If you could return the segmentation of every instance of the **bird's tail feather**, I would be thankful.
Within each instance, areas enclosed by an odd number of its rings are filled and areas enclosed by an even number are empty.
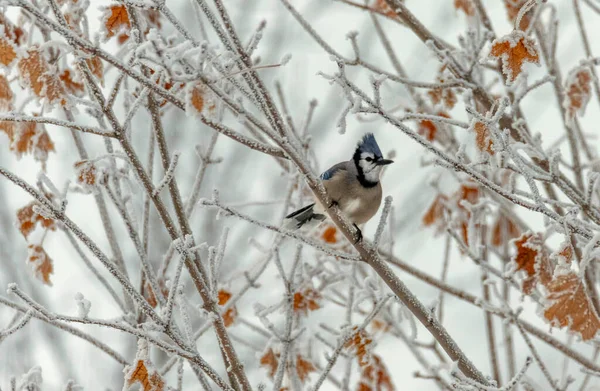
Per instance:
[[[314,213],[314,208],[315,204],[313,203],[302,208],[296,211],[291,213],[285,217],[283,227],[285,229],[293,230],[298,229],[307,223],[311,221],[322,221],[327,217],[322,214]]]

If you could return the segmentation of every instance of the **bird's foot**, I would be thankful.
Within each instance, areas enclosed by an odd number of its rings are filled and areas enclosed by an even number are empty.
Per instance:
[[[333,200],[332,200],[328,207],[328,209],[333,208],[331,207],[335,206],[339,205],[337,201]]]
[[[355,224],[353,224],[356,229],[355,237],[356,236],[355,244],[361,241],[362,241],[363,237],[362,232],[359,227]]]

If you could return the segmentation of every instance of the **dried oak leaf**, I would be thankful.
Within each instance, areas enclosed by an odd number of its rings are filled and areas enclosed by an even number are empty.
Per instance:
[[[490,132],[487,126],[483,122],[475,121],[472,128],[475,133],[475,143],[479,151],[489,153],[490,155],[494,155],[493,145],[493,141],[490,135]]]
[[[13,63],[17,57],[15,43],[11,40],[4,34],[2,30],[0,30],[0,62],[4,67],[9,68]]]
[[[501,247],[510,240],[516,238],[520,236],[521,232],[515,222],[511,219],[502,214],[499,214],[492,227],[491,238],[491,244],[496,247],[500,248]]]
[[[547,284],[548,293],[547,298],[550,304],[544,311],[544,317],[557,327],[568,327],[571,332],[580,334],[583,340],[589,340],[593,338],[600,328],[600,320],[592,304],[585,291],[584,283],[577,274],[571,272],[567,274],[558,276]]]
[[[32,244],[28,246],[28,262],[33,270],[35,277],[37,278],[47,285],[51,286],[50,276],[53,272],[53,263],[51,259],[41,245]]]
[[[302,291],[294,293],[293,300],[293,308],[294,312],[303,314],[307,315],[309,311],[313,311],[320,308],[319,302],[321,295],[316,291],[309,287]]]
[[[18,62],[18,66],[20,74],[20,79],[23,84],[29,86],[36,96],[46,98],[50,104],[57,102],[64,106],[67,102],[65,96],[65,91],[63,85],[60,80],[54,67],[49,66],[42,54],[37,46],[33,46],[27,50],[27,55],[22,57]]]
[[[163,391],[165,388],[165,383],[157,370],[153,366],[149,358],[148,346],[146,341],[141,338],[138,342],[138,350],[136,356],[136,366],[126,366],[124,370],[126,386],[124,390],[140,389],[144,391]]]
[[[337,233],[337,230],[335,226],[327,226],[327,228],[326,228],[321,236],[323,240],[327,243],[337,243],[338,241],[336,233]]]
[[[232,325],[237,317],[238,313],[236,307],[231,307],[222,315],[224,322],[224,326],[228,327]],[[218,305],[223,306],[228,302],[232,296],[231,293],[223,289],[218,291]]]
[[[445,223],[444,216],[444,211],[447,209],[448,197],[442,194],[438,194],[429,207],[425,214],[423,215],[422,220],[423,225],[427,226],[431,226],[435,224],[442,227]]]
[[[395,389],[389,373],[380,356],[373,354],[369,365],[362,368],[361,375],[358,386],[358,391],[394,391]]]
[[[35,228],[39,222],[43,228],[48,229],[54,231],[56,230],[56,225],[54,220],[49,218],[44,217],[38,214],[34,210],[34,206],[41,206],[38,202],[33,201],[21,208],[17,212],[17,219],[19,231],[23,234],[26,240],[29,235]]]
[[[277,370],[279,363],[279,354],[275,354],[272,348],[270,348],[260,357],[260,365],[268,370],[269,377],[273,378]]]
[[[465,14],[469,16],[473,16],[475,14],[475,10],[474,5],[471,0],[454,0],[454,5],[455,9],[460,10],[462,10]]]
[[[428,120],[422,120],[418,122],[418,128],[417,130],[418,134],[426,138],[428,141],[432,142],[436,139],[437,128],[436,124],[432,121]]]
[[[511,33],[493,41],[490,56],[501,59],[503,72],[507,77],[507,85],[512,84],[523,70],[523,64],[527,62],[536,64],[540,64],[538,51],[534,39],[527,37],[521,30],[515,30]]]
[[[523,270],[527,276],[523,283],[522,290],[529,295],[539,280],[545,286],[552,278],[552,268],[550,264],[549,259],[543,247],[543,243],[540,235],[526,232],[512,242],[517,250],[512,260],[517,266],[517,270]]]
[[[369,337],[367,333],[364,329],[358,330],[358,326],[353,326],[353,333],[350,339],[345,343],[344,347],[349,349],[357,356],[358,360],[360,366],[363,367],[369,364],[371,356],[370,349],[372,341]]]
[[[296,358],[296,371],[301,382],[302,382],[303,384],[310,374],[312,372],[316,371],[316,369],[312,362],[303,359],[301,355],[298,354]]]
[[[570,72],[565,84],[565,91],[563,103],[563,106],[566,110],[568,120],[571,121],[576,115],[583,116],[588,103],[591,97],[591,85],[593,77],[591,70],[587,67],[578,67]]]

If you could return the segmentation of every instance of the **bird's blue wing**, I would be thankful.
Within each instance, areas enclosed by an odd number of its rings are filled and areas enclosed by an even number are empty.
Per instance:
[[[327,170],[320,175],[320,179],[323,180],[327,180],[331,179],[337,172],[347,169],[345,163],[338,163]]]

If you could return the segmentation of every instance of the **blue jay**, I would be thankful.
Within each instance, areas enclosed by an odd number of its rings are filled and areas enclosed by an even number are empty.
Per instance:
[[[333,203],[327,207],[338,206],[354,225],[357,230],[358,241],[362,240],[362,234],[358,226],[367,222],[375,215],[381,203],[382,197],[382,187],[380,181],[381,170],[386,165],[393,163],[392,160],[384,159],[381,151],[372,133],[367,133],[359,142],[351,160],[339,163],[322,173],[320,177]],[[324,221],[326,216],[324,207],[317,201],[286,216],[283,226],[290,229],[298,229],[307,223],[313,221]]]

